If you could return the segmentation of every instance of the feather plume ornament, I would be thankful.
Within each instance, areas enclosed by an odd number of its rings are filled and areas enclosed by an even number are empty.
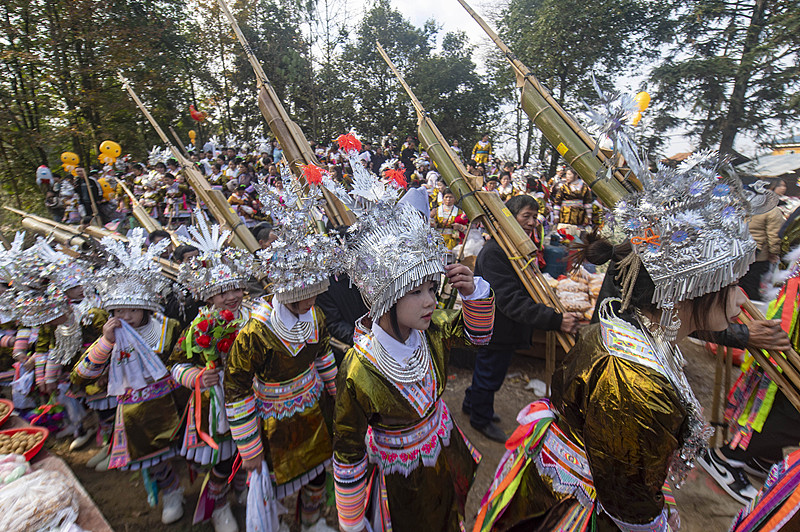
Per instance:
[[[109,258],[109,263],[96,273],[96,287],[103,308],[109,310],[124,308],[134,308],[150,310],[156,312],[162,312],[163,308],[160,303],[169,285],[168,280],[161,274],[160,267],[156,260],[166,249],[170,243],[170,239],[164,239],[154,244],[147,245],[147,236],[143,228],[135,228],[130,233],[126,243],[107,236],[100,241]]]
[[[249,251],[227,245],[231,232],[227,230],[220,230],[219,224],[210,224],[205,212],[199,208],[195,208],[195,225],[188,228],[188,233],[178,236],[182,243],[193,246],[199,250],[199,254],[182,263],[178,275],[178,283],[185,287],[199,300],[206,301],[215,295],[231,290],[244,288],[248,278],[254,274],[255,268],[254,257]]]
[[[280,191],[271,186],[263,179],[254,184],[262,205],[262,212],[272,218],[278,238],[268,249],[257,252],[261,271],[270,281],[277,301],[286,304],[310,298],[326,291],[329,285],[329,277],[342,271],[341,260],[342,252],[339,239],[314,232],[314,222],[318,217],[323,200],[321,190],[315,179],[308,179],[308,174],[319,175],[320,182],[328,178],[327,171],[317,167],[305,166],[304,171],[308,185],[305,189],[302,183],[290,171],[288,165],[281,163],[280,168],[284,188]]]

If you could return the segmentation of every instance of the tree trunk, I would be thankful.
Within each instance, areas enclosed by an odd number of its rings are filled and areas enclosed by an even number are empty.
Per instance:
[[[736,135],[742,124],[742,120],[745,115],[746,93],[755,65],[753,53],[758,44],[765,22],[764,17],[768,0],[756,0],[743,45],[741,60],[734,79],[734,85],[729,104],[728,111],[721,124],[721,138],[719,150],[721,154],[731,153]]]

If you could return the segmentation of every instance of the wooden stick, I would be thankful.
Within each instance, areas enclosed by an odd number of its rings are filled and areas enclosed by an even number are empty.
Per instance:
[[[720,410],[721,397],[723,393],[721,389],[722,384],[723,362],[719,352],[722,346],[718,346],[715,355],[715,374],[712,395],[711,421],[714,428],[713,442],[712,447],[719,447],[720,431],[720,425],[722,422],[722,416]]]

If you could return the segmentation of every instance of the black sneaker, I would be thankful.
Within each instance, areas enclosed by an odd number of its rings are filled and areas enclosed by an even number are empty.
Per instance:
[[[766,479],[771,468],[775,464],[765,460],[754,458],[749,458],[744,464],[742,468],[749,474],[762,479]]]
[[[743,468],[733,466],[715,449],[709,449],[697,457],[697,461],[718,484],[727,493],[736,500],[743,505],[747,505],[756,496],[758,492],[750,483]]]

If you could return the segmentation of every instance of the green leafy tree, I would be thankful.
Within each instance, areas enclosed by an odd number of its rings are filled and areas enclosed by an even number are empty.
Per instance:
[[[681,4],[674,16],[676,25],[674,40],[668,54],[651,75],[657,88],[653,101],[662,102],[656,124],[662,132],[677,126],[685,127],[697,140],[699,149],[718,146],[721,152],[731,152],[738,133],[747,131],[763,138],[775,122],[784,124],[797,119],[800,109],[800,3],[788,0],[746,0],[734,2],[715,0],[694,0]]]

